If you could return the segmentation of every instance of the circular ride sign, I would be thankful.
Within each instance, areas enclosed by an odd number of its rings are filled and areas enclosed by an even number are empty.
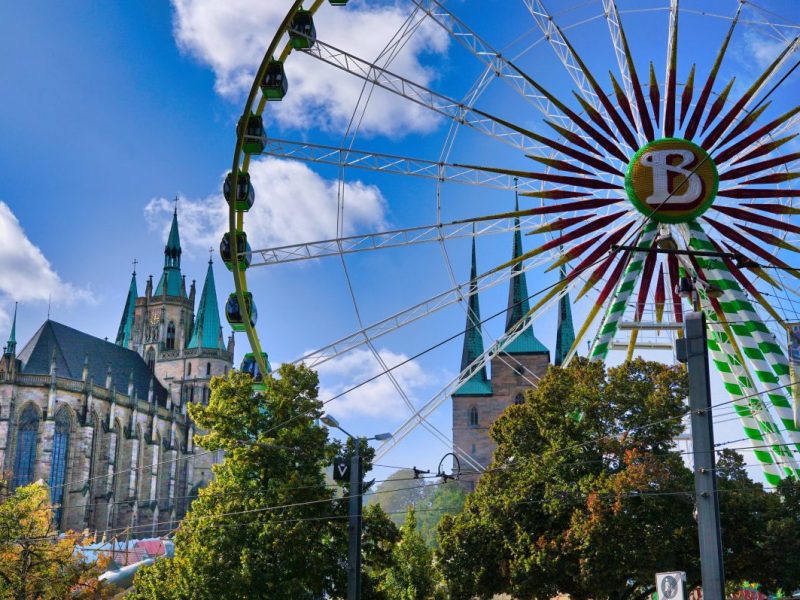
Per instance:
[[[634,156],[628,166],[625,179],[625,187],[629,199],[640,212],[659,222],[672,223],[687,222],[697,218],[709,208],[715,199],[719,184],[719,178],[716,165],[704,149],[687,140],[676,138],[662,138],[646,144]]]

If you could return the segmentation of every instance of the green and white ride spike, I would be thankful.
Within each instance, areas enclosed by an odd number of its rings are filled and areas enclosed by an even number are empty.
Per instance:
[[[783,427],[792,443],[800,450],[800,432],[795,424],[791,403],[786,394],[790,384],[788,360],[735,279],[720,259],[698,256],[696,259],[705,276],[707,282],[716,286],[721,292],[719,304],[738,339],[743,352],[752,366],[757,379],[768,389],[764,392],[774,407]],[[689,246],[694,249],[704,251],[716,251],[703,230],[696,222],[692,221],[688,224],[689,234]],[[775,389],[784,385],[784,389]]]
[[[613,297],[591,349],[590,360],[604,360],[609,352],[611,343],[618,329],[619,323],[627,307],[630,297],[641,274],[647,252],[632,251],[629,263]],[[649,250],[657,232],[658,224],[655,220],[648,220],[638,241],[637,248]]]
[[[758,396],[756,387],[745,366],[740,361],[728,335],[707,299],[703,298],[704,311],[707,316],[709,330],[707,344],[714,364],[720,374],[725,388],[733,401],[733,406],[740,420],[747,438],[755,442],[753,450],[754,454],[761,464],[768,484],[775,485],[782,479],[784,474],[790,477],[798,477],[798,467],[779,429],[774,422],[768,408]]]

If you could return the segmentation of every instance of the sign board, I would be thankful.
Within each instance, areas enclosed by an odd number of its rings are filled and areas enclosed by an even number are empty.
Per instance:
[[[656,574],[656,591],[659,600],[688,600],[686,596],[686,576],[684,572],[670,572],[668,573],[660,573]]]
[[[333,463],[333,480],[339,482],[350,482],[350,458],[336,457]]]

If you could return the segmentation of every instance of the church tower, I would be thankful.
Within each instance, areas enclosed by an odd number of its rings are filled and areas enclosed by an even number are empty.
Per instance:
[[[491,359],[491,378],[487,377],[485,367],[478,371],[453,394],[453,440],[456,448],[467,453],[485,469],[491,464],[495,444],[489,435],[489,427],[511,404],[524,402],[524,392],[533,387],[545,373],[550,363],[550,352],[536,337],[529,314],[530,305],[526,277],[522,260],[523,252],[519,217],[516,217],[513,239],[511,276],[506,317],[505,336],[516,329],[521,321],[523,329],[521,334]],[[462,356],[462,371],[484,352],[477,292],[477,274],[475,254],[475,242],[473,238],[469,309]],[[468,492],[473,489],[479,477],[476,471],[465,466],[462,461],[462,484]],[[517,199],[514,210],[520,210]]]

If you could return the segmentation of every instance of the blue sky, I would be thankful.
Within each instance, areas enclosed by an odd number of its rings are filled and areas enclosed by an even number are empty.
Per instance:
[[[115,336],[134,258],[138,259],[140,293],[148,274],[159,274],[173,196],[179,195],[184,274],[201,284],[210,245],[216,246],[225,222],[219,187],[232,158],[235,126],[252,73],[289,2],[175,0],[120,3],[17,3],[0,8],[0,72],[5,83],[0,111],[0,229],[7,243],[0,242],[0,337],[4,337],[14,300],[21,301],[17,338],[24,343],[46,317],[49,295],[52,318],[101,337]],[[340,259],[256,269],[248,274],[259,308],[259,332],[274,363],[296,358],[359,327]],[[316,240],[336,234],[336,169],[264,158],[252,170],[257,183],[257,207],[245,223],[255,247]],[[367,324],[452,287],[442,249],[436,244],[357,255],[345,260],[361,318]],[[289,60],[290,96],[268,114],[269,135],[338,146],[362,86],[358,81],[303,55]],[[352,170],[345,173],[345,233],[355,233],[435,223],[436,189],[429,181]],[[451,0],[447,5],[505,55],[513,57],[564,98],[572,85],[521,2],[494,1],[475,3]],[[376,92],[370,102],[353,147],[437,160],[449,123],[417,106]],[[481,64],[429,22],[413,36],[391,68],[450,96],[461,99],[481,71]],[[376,56],[409,12],[410,3],[351,1],[346,10],[323,6],[316,24],[320,38],[364,57]],[[545,3],[562,25],[598,75],[616,67],[598,2],[552,1]],[[336,405],[338,419],[359,435],[393,429],[409,414],[385,377]],[[736,75],[740,90],[778,50],[777,37],[789,35],[790,28],[774,31],[755,22],[778,17],[748,8],[749,20],[737,33],[720,80]],[[666,42],[666,12],[629,11],[665,7],[665,0],[643,2],[619,1],[641,75],[651,59],[662,79]],[[413,402],[421,405],[457,373],[462,342],[457,338],[398,371],[398,380]],[[376,346],[389,364],[400,361],[463,329],[464,311],[458,305],[381,340]],[[679,79],[682,83],[692,62],[698,62],[698,78],[704,77],[727,25],[725,19],[686,13],[682,22]],[[441,195],[444,220],[512,209],[514,197],[508,192],[445,184]],[[470,131],[459,131],[452,160],[525,168],[530,165],[518,152]],[[373,357],[363,349],[323,367],[323,399],[378,371]],[[446,448],[421,431],[415,433],[385,460],[394,465],[434,468]],[[478,105],[540,131],[541,116],[495,81]],[[479,239],[479,272],[510,257],[510,234]],[[457,282],[468,277],[468,240],[455,240],[446,246]],[[508,288],[503,284],[481,296],[484,317],[504,308]],[[537,320],[535,332],[548,347],[554,347],[554,311]],[[797,22],[800,11],[793,0],[763,1],[764,7]],[[775,110],[789,104],[799,91],[795,76],[775,98]],[[233,283],[215,254],[217,287],[222,299]],[[541,268],[528,278],[531,293],[555,281]],[[446,404],[433,416],[438,428],[450,432],[449,410]],[[487,341],[502,334],[502,318],[487,324]],[[714,3],[720,15],[731,15],[735,1]],[[735,427],[720,434],[725,440],[741,437]],[[681,6],[693,10],[706,4],[687,0]],[[238,336],[237,362],[247,341]],[[576,319],[587,309],[577,305]]]

